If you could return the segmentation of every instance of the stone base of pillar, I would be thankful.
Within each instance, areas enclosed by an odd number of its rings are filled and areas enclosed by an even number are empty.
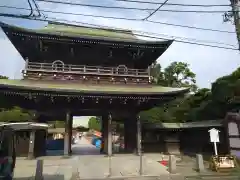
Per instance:
[[[67,159],[71,158],[71,155],[63,155],[62,157],[63,159]]]
[[[34,154],[30,153],[32,154],[28,154],[27,158],[25,159],[30,160],[36,159],[35,158]]]

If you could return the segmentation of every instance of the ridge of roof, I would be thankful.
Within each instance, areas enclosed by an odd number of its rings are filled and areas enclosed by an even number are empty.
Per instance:
[[[113,41],[126,42],[132,42],[146,44],[165,44],[167,47],[170,46],[173,41],[174,40],[163,40],[159,41],[147,40],[137,38],[131,30],[100,28],[84,26],[71,25],[62,23],[55,23],[51,22],[46,26],[42,28],[35,29],[19,27],[20,26],[5,24],[7,23],[0,22],[0,26],[2,27],[13,28],[20,30],[18,31],[23,31],[31,33],[47,34],[50,35],[63,36],[76,38],[81,37],[90,39],[101,40]]]

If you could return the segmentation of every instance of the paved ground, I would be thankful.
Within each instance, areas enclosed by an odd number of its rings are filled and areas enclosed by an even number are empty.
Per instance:
[[[72,151],[73,155],[80,155],[78,156],[85,155],[100,155],[100,150],[95,147],[96,146],[91,145],[89,141],[87,139],[83,138],[80,140],[78,140],[76,144],[72,145]]]
[[[39,159],[43,159],[44,163],[43,172],[44,180],[70,180],[72,176],[72,172],[76,172],[80,179],[86,179],[90,180],[99,179],[109,179],[109,174],[116,180],[138,180],[136,179],[145,180],[198,180],[202,179],[207,180],[236,180],[240,178],[236,176],[225,176],[208,171],[204,172],[204,176],[200,177],[198,173],[193,170],[195,166],[195,160],[192,158],[178,159],[177,168],[177,175],[169,175],[166,167],[159,163],[162,159],[167,160],[169,156],[163,156],[159,154],[145,154],[143,158],[143,175],[146,177],[139,177],[140,158],[137,156],[129,154],[119,155],[121,154],[115,155],[110,159],[100,154],[98,149],[91,145],[87,140],[83,138],[76,144],[72,146],[73,155],[69,159],[65,159],[58,155],[39,158]],[[15,179],[19,180],[34,179],[37,160],[26,160],[22,158],[18,158],[17,160],[15,172]],[[183,176],[189,176],[184,178]]]
[[[45,179],[50,179],[55,178],[59,180],[64,179],[70,179],[73,171],[78,171],[80,179],[99,179],[108,177],[110,172],[112,177],[119,177],[119,178],[139,175],[140,160],[138,156],[132,155],[114,155],[111,159],[103,155],[99,154],[99,149],[91,145],[86,139],[82,138],[79,142],[72,146],[73,156],[67,159],[64,159],[60,156],[53,156],[43,157],[44,163],[43,172]],[[166,167],[157,162],[156,158],[144,156],[143,159],[143,174],[148,175],[156,176],[165,175],[169,174]],[[35,173],[36,163],[37,160],[27,160],[18,158],[16,163],[15,176],[18,179],[33,177]]]

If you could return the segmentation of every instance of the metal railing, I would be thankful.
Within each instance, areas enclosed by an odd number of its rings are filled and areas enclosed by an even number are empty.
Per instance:
[[[26,62],[26,66],[25,69],[26,71],[39,72],[43,72],[62,73],[68,73],[85,75],[103,75],[120,76],[124,76],[143,77],[149,77],[150,73],[148,69],[133,69],[129,68],[125,67],[127,66],[121,65],[117,67],[109,67],[95,66],[75,65],[59,63],[42,63],[30,62]]]

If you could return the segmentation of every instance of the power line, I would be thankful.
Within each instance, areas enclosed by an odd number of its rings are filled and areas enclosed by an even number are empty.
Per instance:
[[[142,10],[147,11],[147,10],[151,11],[156,9],[152,8],[139,8],[131,7],[115,6],[110,6],[96,5],[86,4],[80,3],[64,2],[57,1],[47,0],[37,0],[35,1],[50,3],[57,4],[72,5],[76,6],[91,7],[99,8],[114,9],[119,9],[134,10]]]
[[[164,22],[156,21],[147,20],[147,22],[153,23],[156,24],[160,24],[170,26],[179,27],[192,29],[201,30],[208,31],[217,32],[224,33],[235,34],[235,32],[231,31],[220,30],[208,28],[198,27],[194,26],[190,26],[178,24],[168,23]]]
[[[165,0],[162,4],[151,13],[146,17],[142,20],[147,20],[148,19],[158,11],[169,1],[167,0]]]
[[[3,15],[9,17],[21,17],[25,18],[26,17],[31,17],[33,14],[33,8],[30,1],[31,0],[27,0],[28,4],[30,8],[31,9],[27,9],[31,11],[30,12],[28,15],[19,14],[21,15],[15,15],[7,13],[0,13]]]
[[[47,13],[59,14],[72,15],[80,16],[91,17],[103,18],[110,19],[128,20],[134,21],[138,20],[142,20],[141,19],[133,18],[115,17],[113,16],[109,16],[93,15],[89,14],[75,13],[65,12],[55,11],[45,10],[41,9],[40,11]],[[1,7],[12,9],[25,10],[30,10],[32,9],[26,8],[15,7],[9,6],[0,6]]]
[[[238,50],[236,51],[240,50],[236,48],[233,48],[221,46],[212,45],[200,43],[194,42],[189,42],[182,40],[178,40],[174,39],[175,43],[176,42],[187,44],[196,45],[208,47],[223,49],[232,50]],[[169,40],[171,39],[156,37],[157,36],[153,36],[138,34],[134,34],[140,37],[151,38],[161,40]],[[120,33],[131,35],[131,33],[129,32],[124,31]],[[73,22],[75,23],[84,24],[83,22],[75,21],[71,21],[73,24]],[[99,27],[99,29],[102,29],[100,25],[92,24],[93,25],[97,27]],[[63,23],[63,24],[71,26],[72,24]],[[127,39],[129,38],[125,38],[123,39]],[[54,22],[53,20],[52,22]]]
[[[142,10],[144,11],[155,10],[157,9],[149,8],[137,8],[131,7],[115,6],[107,6],[97,5],[83,4],[77,3],[63,2],[48,0],[37,0],[35,1],[45,2],[61,4],[65,4],[74,5],[83,6],[92,7],[101,8],[118,9],[135,10]],[[160,8],[155,12],[159,11],[166,12],[171,12],[188,13],[224,13],[229,12],[231,11],[226,11],[218,10],[220,11],[212,10],[181,10],[165,9],[161,9],[161,11]],[[162,5],[164,5],[163,3]]]
[[[163,3],[147,1],[143,1],[127,0],[113,0],[116,1],[132,3],[141,4],[146,4],[159,5],[164,4],[166,6],[176,6],[193,7],[229,7],[232,5],[228,4],[211,4],[207,5],[203,4],[189,4],[171,3]],[[126,7],[128,10],[128,7],[119,6],[121,7],[115,6],[108,6],[94,5],[79,3],[66,2],[53,0],[37,0],[35,1],[44,2],[55,3],[64,4],[73,5],[86,6],[95,7],[112,8],[121,8],[125,9]],[[155,10],[153,9],[148,9],[151,10]],[[138,9],[140,8],[135,8]]]
[[[232,5],[228,4],[187,4],[171,3],[166,3],[166,5],[175,6],[186,6],[201,7],[228,7]],[[144,4],[148,4],[159,5],[163,3],[149,1],[145,1],[129,0],[115,0],[114,1],[124,2],[133,3]]]
[[[188,41],[196,41],[204,43],[208,43],[224,45],[235,47],[235,45],[219,42],[215,41],[201,40],[193,38],[182,37],[178,36],[173,36],[160,33],[155,33],[143,31],[136,30],[132,30],[132,31],[140,33],[144,33],[152,35],[163,36],[170,38],[168,37],[170,37],[175,40],[176,40],[176,38],[180,39],[184,39]],[[78,23],[85,24],[83,25],[93,26],[104,29],[114,29],[114,27],[106,26],[99,25],[90,23],[80,22],[76,22]],[[128,29],[119,29],[125,31],[130,30]],[[59,19],[53,18],[51,18],[55,20],[55,21]],[[166,38],[161,38],[164,39],[166,40]],[[76,21],[71,21],[74,22]],[[67,20],[66,21],[67,23]]]
[[[224,49],[231,50],[240,50],[236,48],[233,48],[221,46],[212,45],[200,43],[194,42],[190,42],[182,40],[178,40],[174,39],[175,43],[176,42],[187,44],[203,46],[208,47]],[[45,19],[33,18],[29,18],[25,17],[22,19],[37,20],[47,22],[62,24],[70,26],[73,26],[73,24],[63,23],[55,21],[49,21]],[[138,34],[134,34],[140,37],[150,38],[162,40],[169,40],[171,39],[156,37],[157,36],[153,36]],[[75,21],[71,21],[71,23],[85,24],[83,22]],[[125,34],[130,34],[132,33],[126,32],[124,32],[124,31],[120,33]],[[58,21],[68,21],[66,20],[58,19]],[[102,29],[101,26],[97,25],[95,25],[93,26],[100,27],[100,29]],[[122,39],[127,39],[129,38],[122,37]],[[19,18],[21,17],[17,17],[15,18]],[[1,13],[0,15],[1,17]],[[76,24],[75,26],[77,26]],[[88,28],[90,28],[89,26]]]
[[[135,18],[127,18],[123,17],[107,16],[95,15],[87,14],[77,13],[67,12],[53,11],[49,10],[45,10],[41,9],[40,11],[48,13],[58,14],[73,15],[81,16],[92,17],[104,18],[111,19],[129,20],[135,21],[137,20],[141,20],[143,19]],[[26,10],[30,10],[32,9],[24,8],[8,6],[0,6],[1,7],[9,8],[13,9]],[[161,10],[159,11],[175,12],[195,12],[195,13],[199,12],[204,13],[202,12],[204,11],[183,11],[167,10]],[[218,13],[220,12],[222,13],[227,11],[211,11],[212,12]],[[206,13],[210,13],[210,11],[205,11],[204,12]]]
[[[207,28],[192,26],[178,24],[170,23],[163,22],[157,21],[146,20],[146,21],[151,23],[165,25],[169,26],[185,28],[192,29],[208,31],[224,33],[234,34],[237,32],[221,30],[215,29]],[[100,18],[111,19],[128,20],[133,21],[137,21],[141,22],[142,20],[143,19],[129,18],[115,17],[109,16],[111,17],[105,16],[94,15],[78,14],[81,16],[93,17]],[[14,9],[27,10],[31,10],[26,8],[21,8],[10,6],[0,6],[0,7]],[[10,17],[16,17],[16,15],[4,14],[0,14],[2,15]],[[48,11],[40,10],[43,12],[50,12],[52,11]],[[60,14],[62,14],[62,12],[57,12]]]
[[[38,5],[35,0],[32,0],[32,1],[34,4],[38,13],[39,18],[41,15],[41,13],[39,9]]]

